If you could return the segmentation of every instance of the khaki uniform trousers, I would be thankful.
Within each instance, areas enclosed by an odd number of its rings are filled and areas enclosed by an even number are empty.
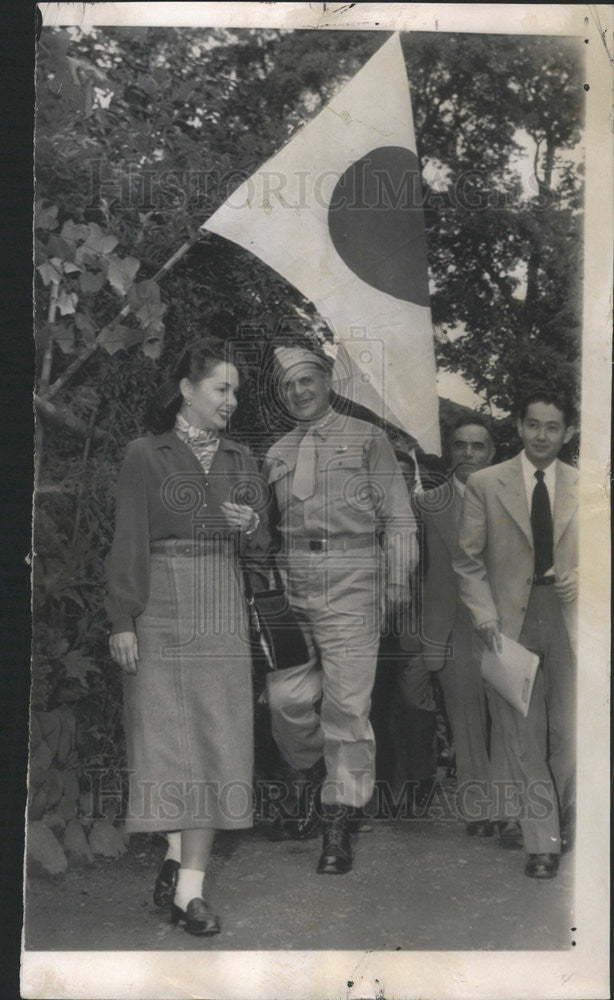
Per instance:
[[[374,550],[311,552],[289,552],[277,559],[286,581],[288,596],[302,626],[309,651],[308,661],[297,667],[268,674],[267,691],[273,735],[282,755],[292,768],[309,769],[323,754],[327,775],[322,792],[322,803],[360,807],[368,802],[373,792],[375,767],[375,741],[369,717],[382,618],[382,569],[381,558],[374,543]]]

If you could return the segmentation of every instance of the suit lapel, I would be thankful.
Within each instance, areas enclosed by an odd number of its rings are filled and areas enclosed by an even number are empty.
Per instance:
[[[498,496],[510,515],[524,533],[531,548],[533,548],[533,541],[529,510],[521,464],[520,455],[516,457],[502,467],[499,474],[499,483]]]
[[[575,478],[564,464],[557,460],[556,470],[555,493],[553,520],[553,543],[555,548],[570,521],[578,506],[578,500],[575,485]]]

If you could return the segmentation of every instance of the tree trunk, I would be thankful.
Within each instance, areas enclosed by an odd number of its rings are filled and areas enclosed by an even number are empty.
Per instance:
[[[533,242],[533,248],[530,254],[527,267],[527,288],[522,315],[522,322],[523,332],[528,346],[533,320],[533,308],[539,297],[538,284],[538,275],[541,263],[541,250]],[[544,168],[543,179],[539,177],[537,166],[537,152],[539,148],[539,142],[537,146],[535,168],[535,175],[537,179],[540,199],[545,200],[545,210],[548,210],[551,193],[552,174],[554,164],[555,146],[550,137],[547,137],[544,158]]]

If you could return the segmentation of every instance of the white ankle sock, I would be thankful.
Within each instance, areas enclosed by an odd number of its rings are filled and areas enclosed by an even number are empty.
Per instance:
[[[197,870],[180,867],[178,874],[178,879],[174,899],[174,903],[181,909],[185,910],[189,902],[196,897],[202,897],[203,891],[203,883],[205,872]]]
[[[177,832],[168,832],[166,835],[168,842],[168,848],[165,856],[165,860],[172,860],[177,862],[181,862],[181,834],[178,830]]]

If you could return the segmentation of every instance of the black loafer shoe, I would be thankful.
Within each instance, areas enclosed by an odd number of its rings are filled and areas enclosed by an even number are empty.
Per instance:
[[[520,850],[523,846],[523,840],[522,831],[520,825],[517,821],[501,821],[497,823],[498,831],[498,839],[499,845],[509,850]]]
[[[525,875],[532,878],[543,879],[551,879],[555,877],[558,871],[559,863],[559,855],[550,853],[542,853],[540,854],[529,854],[527,860],[525,871]]]
[[[467,823],[467,832],[468,836],[483,838],[491,837],[494,832],[493,824],[489,821],[477,821],[473,822]]]
[[[169,859],[165,859],[158,873],[153,892],[153,903],[158,907],[166,907],[172,902],[177,882],[178,873],[180,866],[179,862]]]
[[[183,924],[185,931],[193,935],[200,936],[214,935],[220,933],[221,927],[217,916],[210,911],[205,901],[201,898],[195,897],[189,903],[185,911],[173,903],[171,907],[171,924]]]

